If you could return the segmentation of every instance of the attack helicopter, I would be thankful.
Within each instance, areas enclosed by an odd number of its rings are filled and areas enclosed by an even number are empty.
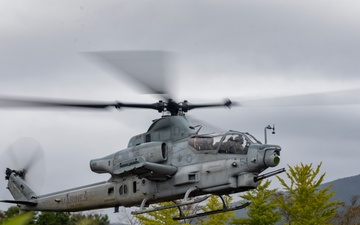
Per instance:
[[[115,212],[119,212],[119,207],[140,207],[131,214],[140,214],[175,207],[179,208],[179,217],[173,218],[178,220],[191,218],[228,211],[241,209],[248,206],[250,202],[235,206],[230,206],[225,203],[223,196],[255,189],[259,181],[285,171],[281,169],[266,173],[263,172],[270,167],[275,167],[279,164],[281,147],[277,145],[262,143],[249,133],[232,130],[225,132],[199,134],[201,127],[192,126],[185,115],[188,111],[200,108],[223,107],[230,107],[234,105],[229,99],[222,103],[208,104],[192,104],[185,100],[179,103],[170,98],[149,104],[114,102],[109,103],[97,102],[74,102],[43,99],[13,98],[0,98],[0,105],[12,107],[39,107],[94,108],[99,109],[114,108],[118,109],[127,108],[137,108],[157,110],[162,116],[154,121],[146,132],[134,136],[130,139],[126,148],[101,158],[90,160],[90,168],[93,172],[101,174],[106,173],[110,175],[110,179],[105,181],[43,195],[36,194],[25,180],[26,171],[16,168],[6,168],[5,175],[8,189],[15,200],[2,200],[1,202],[17,204],[24,211],[39,211],[72,212],[113,207]],[[206,200],[210,194],[218,195],[222,199],[223,207],[219,210],[185,215],[182,211],[181,206],[198,203]],[[173,204],[159,207],[151,207],[154,203],[173,201]]]

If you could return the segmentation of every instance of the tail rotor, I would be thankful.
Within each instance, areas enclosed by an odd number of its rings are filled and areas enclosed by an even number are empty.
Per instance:
[[[44,154],[43,150],[41,146],[35,139],[28,137],[23,138],[19,139],[9,146],[0,159],[2,168],[0,168],[4,171],[3,175],[5,175],[5,180],[8,180],[11,174],[15,173],[29,184],[30,187],[37,191],[42,187],[44,181],[45,175],[45,163]],[[1,187],[4,187],[4,179],[0,179]]]

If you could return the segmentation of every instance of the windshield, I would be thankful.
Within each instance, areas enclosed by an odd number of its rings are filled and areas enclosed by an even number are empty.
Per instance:
[[[250,144],[255,143],[259,143],[254,137],[246,135],[246,134],[238,132],[230,132],[225,134],[209,135],[201,135],[195,136],[189,139],[189,145],[193,148],[199,151],[210,150],[216,150],[220,153],[237,154],[247,154],[247,151]]]
[[[255,137],[248,133],[245,133],[246,137],[253,143],[258,144],[263,144],[255,138]]]
[[[216,150],[216,148],[215,143],[219,142],[222,136],[214,136],[216,137],[210,136],[196,136],[189,139],[189,145],[197,150]]]

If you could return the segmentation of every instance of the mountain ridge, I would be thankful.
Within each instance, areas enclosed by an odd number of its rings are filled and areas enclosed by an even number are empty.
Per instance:
[[[337,200],[347,203],[345,204],[349,204],[350,200],[350,198],[354,195],[360,195],[360,174],[352,176],[337,179],[329,182],[324,183],[319,187],[323,188],[328,187],[326,186],[332,185],[331,189],[329,190],[334,192],[334,197],[333,195],[332,200]]]

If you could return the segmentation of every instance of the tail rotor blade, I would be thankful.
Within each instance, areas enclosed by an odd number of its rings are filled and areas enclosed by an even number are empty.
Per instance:
[[[24,172],[24,178],[35,191],[39,190],[42,186],[45,176],[45,163],[44,154],[40,144],[33,138],[25,137],[16,141],[6,150],[4,154],[1,158],[1,162],[2,170],[9,168],[13,170],[22,171]],[[5,173],[2,174],[5,175]]]

